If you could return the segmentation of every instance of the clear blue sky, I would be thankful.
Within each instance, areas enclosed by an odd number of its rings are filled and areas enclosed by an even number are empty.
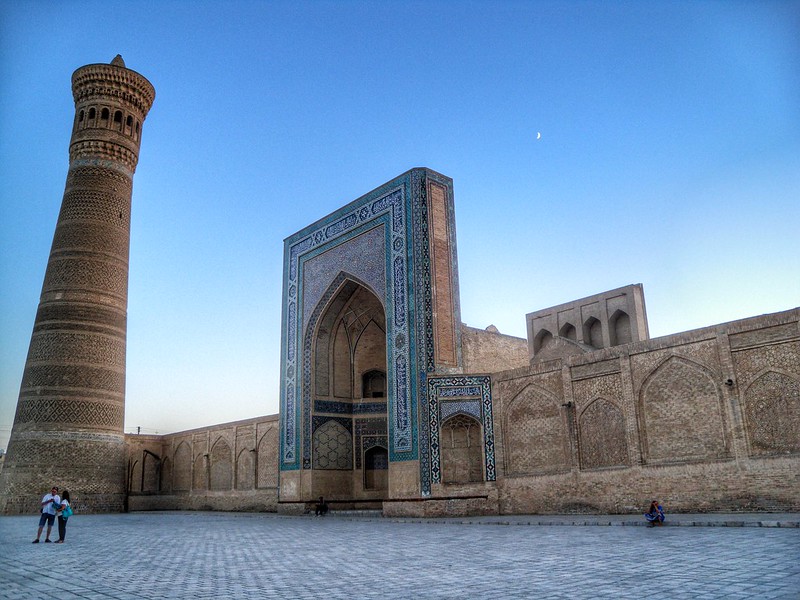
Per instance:
[[[144,126],[140,161],[134,184],[130,268],[126,429],[165,432],[274,413],[278,408],[282,239],[413,166],[427,166],[454,178],[463,321],[525,337],[525,313],[630,283],[644,283],[652,337],[795,307],[800,298],[800,2],[436,2],[107,2],[4,2],[0,5],[0,412],[0,449],[6,446],[65,180],[73,109],[69,75],[85,63],[108,62],[117,54],[154,84],[158,96]]]

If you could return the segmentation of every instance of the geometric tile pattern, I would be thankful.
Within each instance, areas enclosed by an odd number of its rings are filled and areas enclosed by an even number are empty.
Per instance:
[[[331,419],[327,421],[314,432],[313,456],[315,469],[352,469],[352,436],[348,430],[335,420]]]
[[[359,418],[355,420],[355,447],[357,451],[355,458],[356,463],[355,468],[360,469],[364,453],[372,447],[379,446],[387,448],[386,420],[382,418]]]
[[[744,399],[746,428],[751,455],[779,455],[800,452],[800,380],[783,373],[771,370],[762,374],[747,388]]]
[[[450,417],[457,414],[470,415],[481,421],[482,417],[481,404],[479,398],[471,400],[462,400],[446,401],[440,402],[440,418],[442,422],[446,420]]]

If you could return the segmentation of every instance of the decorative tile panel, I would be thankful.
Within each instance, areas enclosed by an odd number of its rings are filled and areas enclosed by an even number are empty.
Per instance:
[[[447,218],[452,220],[452,180],[426,169],[413,169],[288,238],[285,242],[282,341],[281,423],[280,458],[281,470],[311,468],[312,409],[334,415],[376,414],[386,411],[388,424],[387,441],[390,462],[421,459],[427,465],[429,452],[428,407],[424,394],[418,398],[418,390],[424,390],[426,376],[438,369],[435,361],[428,207],[428,183],[435,182],[444,194],[439,203],[447,207]],[[311,395],[313,334],[327,304],[346,279],[362,284],[375,293],[384,305],[387,341],[387,402],[354,404],[312,399]],[[447,230],[451,238],[452,281],[457,293],[457,274],[454,231],[451,225]],[[453,300],[453,318],[460,322],[458,295]],[[419,472],[423,480],[429,479],[428,467]],[[370,248],[364,252],[347,249],[352,242],[352,248]],[[456,349],[460,360],[460,344]],[[422,488],[431,487],[423,481]]]
[[[463,414],[470,415],[482,422],[482,413],[480,400],[477,398],[472,400],[441,401],[439,405],[441,421],[445,421],[450,417],[457,414]]]
[[[344,402],[336,401],[314,400],[314,413],[341,414],[381,414],[386,413],[387,405],[385,402]]]
[[[453,415],[464,414],[478,419],[483,424],[486,481],[496,481],[491,384],[491,376],[481,376],[431,376],[427,377],[428,421],[430,462],[425,466],[429,472],[429,476],[422,479],[428,486],[422,488],[423,495],[430,495],[430,483],[441,483],[441,464],[439,430],[442,422]]]
[[[358,450],[356,457],[356,468],[360,469],[362,465],[362,457],[365,451],[372,447],[377,446],[387,447],[388,443],[386,432],[386,421],[383,419],[355,419],[355,446]]]

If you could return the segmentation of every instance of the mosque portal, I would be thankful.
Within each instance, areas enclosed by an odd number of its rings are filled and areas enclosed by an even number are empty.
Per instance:
[[[423,168],[409,171],[284,240],[282,371],[280,427],[280,503],[286,511],[295,511],[322,495],[340,507],[379,506],[389,500],[415,501],[430,496],[432,486],[440,481],[438,398],[430,405],[428,389],[431,378],[462,372],[461,337],[454,222],[452,179]],[[484,461],[482,440],[478,440],[474,472],[466,477],[476,479]],[[470,440],[483,434],[480,421]]]

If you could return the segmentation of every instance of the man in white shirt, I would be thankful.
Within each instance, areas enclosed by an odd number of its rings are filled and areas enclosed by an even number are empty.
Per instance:
[[[47,523],[47,530],[45,542],[50,543],[50,534],[55,520],[56,512],[61,503],[58,487],[54,486],[49,493],[44,496],[41,503],[42,511],[40,518],[37,537],[32,543],[39,543],[40,539],[45,523]]]

